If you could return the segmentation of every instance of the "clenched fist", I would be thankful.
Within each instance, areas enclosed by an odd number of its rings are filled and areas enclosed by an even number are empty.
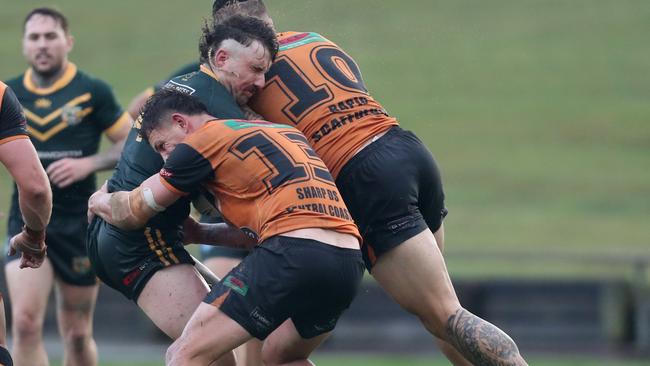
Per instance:
[[[17,251],[21,251],[21,257],[20,268],[36,268],[40,267],[44,260],[46,255],[45,234],[45,230],[33,230],[23,225],[23,231],[10,239],[8,254],[13,256]]]

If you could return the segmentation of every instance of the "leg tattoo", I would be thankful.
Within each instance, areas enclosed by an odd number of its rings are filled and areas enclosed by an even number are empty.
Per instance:
[[[511,338],[497,327],[461,308],[453,315],[448,319],[446,329],[450,341],[469,361],[478,366],[515,366],[526,365],[518,350],[517,346]]]

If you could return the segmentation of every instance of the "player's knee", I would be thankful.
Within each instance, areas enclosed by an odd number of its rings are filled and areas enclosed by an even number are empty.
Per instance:
[[[42,330],[42,322],[40,318],[31,312],[18,312],[14,316],[12,329],[17,342],[33,342],[41,340]]]
[[[447,340],[448,336],[447,328],[450,320],[457,312],[462,307],[457,303],[446,306],[431,306],[426,309],[420,309],[420,311],[416,313],[421,322],[428,331],[436,337],[442,339]]]
[[[265,342],[262,351],[261,358],[262,356],[262,361],[265,366],[274,366],[281,365],[302,360],[305,358],[299,357],[292,357],[284,353],[283,353],[281,349],[277,347]]]
[[[69,331],[64,336],[64,340],[67,349],[74,353],[82,353],[86,352],[89,347],[92,340],[92,336],[90,332],[82,331]]]

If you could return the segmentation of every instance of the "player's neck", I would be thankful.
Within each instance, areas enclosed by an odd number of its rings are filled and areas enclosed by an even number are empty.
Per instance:
[[[34,84],[39,88],[46,88],[52,86],[56,81],[60,79],[65,72],[69,64],[68,61],[64,61],[59,69],[54,72],[48,73],[40,73],[33,68],[32,67],[31,79]]]

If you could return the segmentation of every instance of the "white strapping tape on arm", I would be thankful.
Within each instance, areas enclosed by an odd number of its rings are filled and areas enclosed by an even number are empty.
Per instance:
[[[143,197],[145,202],[150,208],[156,212],[161,212],[165,210],[166,208],[159,205],[157,203],[155,200],[152,190],[149,188],[143,188],[142,191]]]

